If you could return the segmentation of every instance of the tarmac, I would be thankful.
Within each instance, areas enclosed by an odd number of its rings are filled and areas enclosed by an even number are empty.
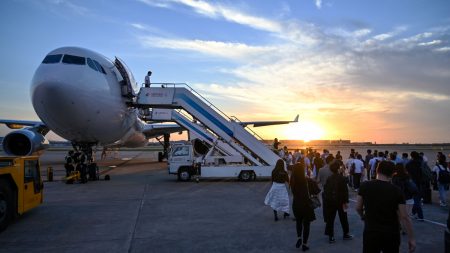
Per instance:
[[[270,181],[241,182],[235,179],[200,180],[200,182],[177,182],[176,176],[168,174],[166,163],[157,163],[157,153],[153,151],[121,151],[116,158],[109,156],[104,160],[98,162],[101,167],[102,179],[106,173],[112,177],[110,181],[93,181],[86,184],[65,184],[60,179],[64,174],[63,163],[65,152],[61,151],[45,152],[41,157],[42,178],[46,178],[46,170],[50,165],[54,170],[54,182],[44,182],[44,204],[18,218],[0,235],[0,253],[23,252],[176,252],[298,252],[302,250],[295,248],[296,237],[295,223],[291,217],[274,222],[271,208],[264,205],[264,198],[271,185]],[[317,219],[312,223],[309,244],[311,252],[362,252],[362,240],[363,224],[354,210],[354,201],[357,195],[352,191],[350,207],[348,214],[351,232],[355,238],[350,241],[342,241],[342,231],[337,217],[335,231],[336,243],[330,245],[324,233],[325,226],[320,208],[316,210]],[[437,193],[433,192],[433,204],[423,205],[426,222],[412,220],[417,242],[417,252],[444,252],[444,231],[449,209],[439,207],[437,203]],[[402,236],[401,252],[407,252],[407,236]]]

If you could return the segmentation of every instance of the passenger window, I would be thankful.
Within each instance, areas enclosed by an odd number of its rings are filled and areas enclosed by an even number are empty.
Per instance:
[[[62,60],[63,63],[79,65],[85,65],[85,59],[86,58],[77,56],[69,55],[64,55],[63,59]]]
[[[95,64],[98,70],[104,74],[106,74],[105,70],[103,68],[97,61],[93,60],[93,61]]]
[[[93,61],[89,58],[87,58],[87,63],[89,67],[96,71],[98,71],[98,70],[95,65]]]
[[[57,54],[55,55],[47,55],[42,62],[42,63],[47,64],[55,63],[59,63],[62,57],[62,54]]]

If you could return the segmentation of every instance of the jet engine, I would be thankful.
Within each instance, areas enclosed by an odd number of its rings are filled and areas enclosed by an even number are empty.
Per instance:
[[[6,135],[3,140],[2,146],[5,153],[9,155],[19,156],[23,156],[32,155],[37,153],[49,147],[49,143],[43,135],[30,129],[22,129],[20,130],[14,131]]]

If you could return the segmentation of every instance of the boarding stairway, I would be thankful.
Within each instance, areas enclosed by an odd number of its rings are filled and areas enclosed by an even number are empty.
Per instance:
[[[249,160],[254,166],[274,166],[279,157],[262,142],[260,137],[248,128],[249,131],[242,127],[237,119],[229,117],[224,113],[186,84],[158,84],[152,83],[152,87],[142,87],[137,97],[136,106],[144,108],[182,109],[191,115],[194,120],[199,122],[218,137],[217,138],[231,146]],[[178,117],[176,121],[188,129],[190,127],[194,129],[195,125],[188,122],[185,117],[183,118],[179,114],[174,117]],[[199,128],[198,131],[205,131]],[[162,87],[154,87],[159,85]]]

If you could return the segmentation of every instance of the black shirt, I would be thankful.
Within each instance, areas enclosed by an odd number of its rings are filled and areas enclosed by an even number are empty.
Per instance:
[[[400,226],[397,212],[399,204],[405,204],[404,196],[400,189],[392,184],[391,183],[379,180],[375,180],[362,183],[358,194],[363,198],[364,217],[365,225],[365,231],[372,231],[392,233],[399,233]]]

